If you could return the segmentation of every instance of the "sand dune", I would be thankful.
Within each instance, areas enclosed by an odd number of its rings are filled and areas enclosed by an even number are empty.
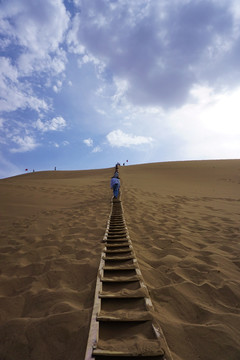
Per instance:
[[[1,227],[0,244],[1,248],[0,259],[1,266],[0,285],[0,360],[55,359],[80,359],[84,357],[95,288],[95,284],[101,249],[101,241],[105,229],[110,207],[109,178],[112,170],[105,171],[65,172],[45,172],[28,174],[0,181],[1,201]]]
[[[123,198],[125,215],[133,244],[139,261],[144,278],[148,287],[169,345],[176,360],[205,359],[240,359],[240,274],[239,267],[240,243],[240,161],[209,161],[202,162],[170,163],[145,165],[121,169],[123,184]]]
[[[214,161],[162,163],[123,167],[120,169],[123,205],[128,228],[144,279],[149,289],[158,317],[175,360],[220,360],[240,360],[240,262],[239,258],[240,252],[240,160]],[[111,192],[108,184],[114,169],[87,171],[60,171],[38,172],[1,180],[0,187],[0,355],[0,360],[82,360],[84,356],[93,301],[97,271],[103,246],[101,242],[109,213]]]

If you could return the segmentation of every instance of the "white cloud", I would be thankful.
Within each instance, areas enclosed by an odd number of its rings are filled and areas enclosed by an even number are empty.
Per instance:
[[[75,6],[80,7],[82,4],[82,0],[73,0],[73,1],[75,5]]]
[[[60,48],[53,53],[48,54],[47,52],[43,57],[39,57],[34,53],[24,53],[19,56],[17,65],[22,74],[27,76],[34,75],[38,72],[46,72],[52,76],[57,75],[61,73],[65,70],[65,65],[67,61],[67,57],[65,51]]]
[[[35,127],[39,130],[43,132],[50,131],[59,131],[63,130],[66,126],[66,122],[64,118],[60,116],[59,116],[47,121],[44,122],[40,119],[38,119],[35,124]]]
[[[92,147],[93,145],[93,140],[90,138],[83,140],[83,144],[84,142],[88,147]]]
[[[45,101],[34,96],[28,82],[21,83],[19,80],[19,73],[16,67],[12,65],[9,59],[1,56],[0,61],[0,108],[2,112],[7,111],[7,112],[16,110],[21,109],[29,108],[38,111],[42,110],[47,110],[48,106]]]
[[[239,8],[236,0],[222,1],[190,1],[186,0],[170,1],[150,1],[140,0],[136,2],[131,2],[124,0],[113,2],[101,0],[93,0],[87,3],[83,0],[81,10],[75,15],[72,28],[68,35],[68,45],[74,49],[81,47],[81,64],[99,61],[114,77],[118,90],[112,100],[117,104],[121,104],[121,98],[126,98],[132,103],[146,106],[153,105],[171,108],[184,104],[188,99],[190,90],[195,83],[211,83],[216,90],[219,86],[225,86],[229,88],[239,80],[239,68],[237,59],[239,58],[239,17],[236,13]]]
[[[18,71],[16,67],[12,65],[10,59],[6,57],[0,57],[0,64],[1,86],[4,81],[6,78],[10,82],[16,83],[18,80]]]
[[[64,141],[60,143],[59,143],[55,141],[49,141],[49,145],[56,147],[54,148],[59,148],[63,146],[66,146],[70,143],[68,141]]]
[[[26,136],[22,137],[18,136],[14,136],[12,139],[12,141],[18,145],[20,146],[17,148],[12,148],[10,151],[13,153],[21,152],[25,152],[33,150],[38,146],[40,145],[34,141],[36,140],[31,136]]]
[[[105,111],[101,109],[96,109],[97,112],[102,115],[107,115]]]
[[[56,58],[61,58],[61,52],[58,52],[60,44],[63,42],[65,34],[69,24],[69,15],[62,1],[60,0],[45,0],[41,3],[41,7],[36,3],[26,0],[19,1],[17,0],[11,0],[11,2],[4,0],[1,6],[2,33],[11,38],[12,42],[21,47],[22,47],[22,54],[19,58],[19,65],[22,71],[26,74],[42,64],[46,65],[48,61],[56,62]],[[60,66],[56,64],[52,66]]]
[[[130,134],[124,133],[122,130],[118,129],[111,132],[107,135],[107,139],[110,145],[114,147],[128,147],[140,145],[145,144],[149,144],[153,142],[153,138],[151,137],[138,136]]]
[[[80,24],[80,18],[79,16],[75,16],[72,21],[71,24],[71,28],[68,32],[67,38],[68,50],[73,53],[76,54],[80,55],[84,55],[85,51],[85,47],[81,44],[79,42],[78,35],[78,31]]]
[[[59,89],[55,84],[53,87],[53,91],[56,93],[58,93],[60,90]]]
[[[0,39],[0,47],[2,50],[6,50],[4,49],[6,48],[10,45],[11,41],[10,39]]]
[[[83,144],[84,143],[89,147],[93,147],[93,143],[94,143],[92,139],[90,138],[83,140]],[[101,152],[102,150],[100,146],[96,146],[92,149],[92,153],[94,153]]]
[[[62,87],[62,81],[58,80],[54,86],[53,87],[53,91],[56,93],[60,92]]]
[[[112,96],[113,106],[123,105],[122,104],[122,102],[126,100],[125,97],[127,91],[129,87],[129,83],[127,80],[119,78],[120,77],[116,77],[113,79],[115,84],[116,88],[115,94]]]
[[[92,152],[95,153],[103,151],[102,150],[100,146],[97,146],[93,148]]]
[[[233,92],[228,92],[220,94],[214,94],[211,89],[203,88],[194,89],[194,93],[200,102],[187,104],[181,108],[171,112],[168,116],[168,127],[166,136],[174,136],[178,144],[178,153],[179,159],[235,158],[240,158],[240,133],[239,110],[240,87]],[[208,94],[207,100],[204,100],[204,94]]]

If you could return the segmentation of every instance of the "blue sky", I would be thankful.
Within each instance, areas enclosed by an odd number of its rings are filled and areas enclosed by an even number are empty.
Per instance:
[[[55,166],[60,170],[70,170],[113,167],[118,160],[121,164],[129,159],[129,164],[161,161],[240,158],[240,4],[238,0],[160,0],[41,0],[1,0],[0,5],[0,168],[0,178],[35,170],[53,170]]]

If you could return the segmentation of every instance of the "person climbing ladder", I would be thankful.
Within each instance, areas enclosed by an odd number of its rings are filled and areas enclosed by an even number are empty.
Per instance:
[[[110,186],[113,191],[113,195],[115,199],[117,199],[119,194],[120,184],[120,180],[118,176],[118,173],[115,173],[113,177],[111,179]]]

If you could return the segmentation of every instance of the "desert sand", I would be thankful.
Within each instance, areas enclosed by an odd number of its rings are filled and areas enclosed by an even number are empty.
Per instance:
[[[120,167],[121,195],[126,222],[142,274],[151,296],[158,320],[163,330],[174,360],[240,360],[240,160],[212,161],[172,162]],[[109,186],[112,169],[77,171],[55,171],[37,172],[0,180],[0,360],[84,360],[85,351],[94,297],[96,278],[103,245],[102,241],[110,210],[111,191]]]

